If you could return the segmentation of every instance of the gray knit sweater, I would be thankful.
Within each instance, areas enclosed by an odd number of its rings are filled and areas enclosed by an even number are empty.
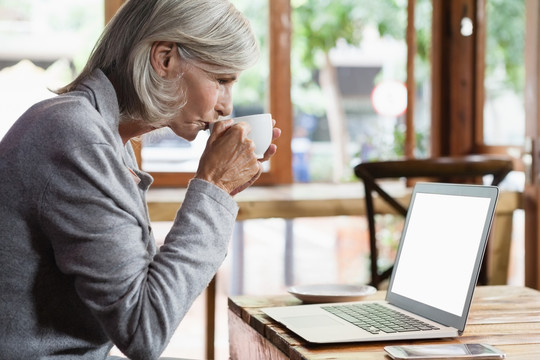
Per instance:
[[[162,247],[157,250],[152,233],[144,195],[152,181],[151,177],[138,169],[131,146],[124,146],[118,132],[119,110],[114,89],[102,71],[96,71],[78,90],[40,103],[29,109],[16,123],[0,143],[0,359],[105,359],[114,343],[131,359],[157,359],[167,345],[174,331],[194,300],[205,288],[225,257],[238,208],[230,196],[212,184],[199,180],[191,180],[184,202]],[[132,171],[141,179],[138,184]]]

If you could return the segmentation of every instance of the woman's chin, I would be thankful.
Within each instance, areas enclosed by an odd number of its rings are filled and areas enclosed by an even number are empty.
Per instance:
[[[197,136],[200,130],[181,131],[174,131],[173,129],[173,133],[178,136],[189,142],[192,142]]]

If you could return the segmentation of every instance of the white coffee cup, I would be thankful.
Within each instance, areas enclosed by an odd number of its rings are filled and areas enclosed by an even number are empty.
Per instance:
[[[233,118],[234,123],[244,122],[250,124],[251,130],[248,134],[248,138],[254,142],[255,146],[255,153],[258,158],[262,158],[272,142],[273,124],[272,114],[264,113]],[[209,130],[212,131],[212,125]]]

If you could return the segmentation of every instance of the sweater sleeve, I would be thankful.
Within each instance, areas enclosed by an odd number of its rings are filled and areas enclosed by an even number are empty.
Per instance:
[[[236,204],[230,196],[210,183],[200,180],[191,180],[186,196],[163,246],[155,254],[152,234],[144,203],[129,171],[111,147],[105,144],[95,144],[71,151],[58,161],[41,201],[40,220],[51,242],[59,270],[73,279],[77,294],[98,321],[114,344],[131,359],[155,359],[162,353],[179,323],[195,299],[205,288],[225,257],[238,209]]]

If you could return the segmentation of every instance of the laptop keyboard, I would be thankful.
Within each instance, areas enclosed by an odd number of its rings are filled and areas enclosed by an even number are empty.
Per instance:
[[[416,319],[376,303],[361,303],[359,304],[352,304],[324,306],[322,308],[327,311],[367,331],[373,334],[386,333],[392,333],[416,331],[424,331],[438,329],[438,328]]]

